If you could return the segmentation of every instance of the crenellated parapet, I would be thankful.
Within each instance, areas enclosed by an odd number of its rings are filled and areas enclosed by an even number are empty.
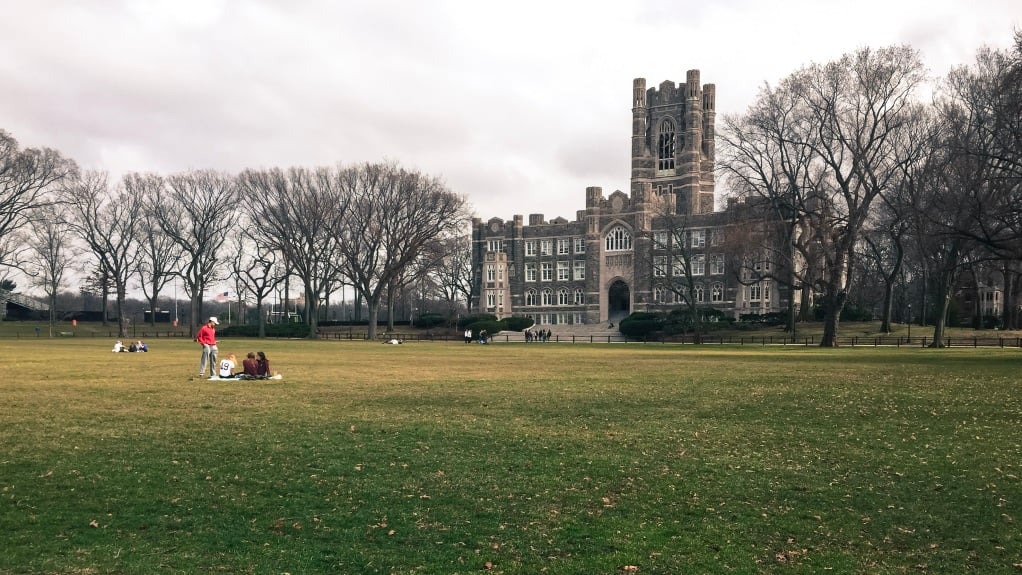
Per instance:
[[[694,214],[712,211],[714,197],[713,166],[715,158],[715,84],[701,84],[699,69],[686,71],[686,82],[678,85],[669,80],[647,89],[645,78],[633,79],[632,181],[631,190],[633,197],[642,191],[645,184],[650,184],[653,194],[673,197],[677,212]]]

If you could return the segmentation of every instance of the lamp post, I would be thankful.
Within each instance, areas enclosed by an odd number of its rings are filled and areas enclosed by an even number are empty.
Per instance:
[[[907,307],[908,311],[908,339],[911,343],[911,330],[913,318],[912,313],[912,305],[909,303]]]

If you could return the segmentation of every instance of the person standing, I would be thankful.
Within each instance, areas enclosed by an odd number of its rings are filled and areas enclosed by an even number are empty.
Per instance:
[[[215,327],[220,323],[214,315],[207,322],[204,326],[200,328],[196,337],[196,341],[202,346],[202,353],[199,371],[199,377],[203,377],[208,364],[211,377],[217,373],[217,355],[218,351],[215,332]]]

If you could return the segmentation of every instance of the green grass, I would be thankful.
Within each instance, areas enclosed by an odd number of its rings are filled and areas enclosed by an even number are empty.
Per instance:
[[[742,348],[685,346],[415,343],[398,346],[365,343],[224,340],[220,354],[265,350],[283,381],[219,382],[189,379],[197,371],[198,345],[186,341],[154,340],[149,354],[111,354],[106,339],[69,338],[43,341],[4,340],[5,377],[0,386],[0,573],[554,573],[1019,573],[1022,562],[1022,395],[1019,391],[1020,350]]]

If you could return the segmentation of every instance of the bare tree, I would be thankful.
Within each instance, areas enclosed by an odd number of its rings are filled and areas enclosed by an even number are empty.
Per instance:
[[[1006,327],[1018,325],[1017,271],[1022,265],[1022,116],[1019,112],[1022,108],[1022,30],[1015,33],[1015,44],[1011,50],[998,51],[987,48],[979,50],[974,65],[956,68],[948,75],[937,103],[943,125],[951,131],[945,144],[959,159],[954,165],[968,167],[975,172],[969,178],[971,187],[962,191],[965,196],[961,209],[966,210],[970,217],[961,221],[956,233],[981,244],[995,257],[1003,261],[1005,290],[1004,323]]]
[[[238,218],[237,202],[238,198],[237,187],[234,178],[226,174],[210,171],[192,171],[173,175],[167,178],[165,192],[157,198],[149,198],[150,205],[145,208],[154,215],[160,227],[180,249],[182,258],[179,272],[191,301],[190,310],[190,332],[193,336],[203,314],[203,295],[209,285],[223,277],[222,265],[227,259],[219,253],[229,232],[234,229]]]
[[[53,328],[56,318],[57,295],[65,283],[73,253],[71,231],[57,214],[52,205],[41,209],[39,223],[33,227],[26,243],[33,255],[27,268],[34,284],[42,288],[47,297],[49,308],[49,336],[53,337]]]
[[[74,162],[61,156],[59,152],[46,148],[39,149],[33,148],[19,149],[17,141],[5,131],[0,130],[0,267],[21,268],[27,247],[15,233],[33,224],[40,219],[35,210],[54,201],[50,193],[67,177],[76,174],[78,168]]]
[[[102,172],[88,172],[75,179],[64,189],[62,204],[67,208],[66,221],[71,230],[80,238],[112,282],[116,299],[116,309],[119,320],[118,333],[120,337],[127,337],[128,321],[124,307],[129,281],[137,271],[138,249],[137,234],[142,213],[142,201],[140,197],[128,192],[124,186],[118,186],[113,192],[108,187],[106,174]]]
[[[758,165],[767,166],[780,177],[758,175],[747,179],[772,198],[789,196],[805,182],[811,182],[813,187],[799,197],[804,199],[804,205],[787,199],[778,203],[796,209],[788,218],[803,218],[821,265],[813,280],[826,316],[821,346],[836,346],[840,315],[853,285],[856,251],[862,231],[877,197],[889,190],[911,156],[902,148],[899,136],[918,109],[913,99],[915,91],[925,78],[917,52],[906,46],[875,50],[864,48],[826,65],[814,64],[797,72],[784,82],[794,98],[780,110],[792,109],[793,113],[776,116],[771,122],[791,119],[790,128],[768,130],[766,139],[733,138],[733,142],[749,150],[726,156],[765,157],[763,161],[754,160],[749,170],[755,170]],[[788,173],[792,165],[807,168],[808,179],[791,183]],[[795,151],[793,158],[805,158],[809,161],[784,162],[784,150]],[[769,186],[759,186],[766,181],[777,182]]]
[[[440,296],[446,303],[448,318],[453,319],[460,308],[459,299],[463,300],[466,308],[470,305],[472,292],[471,237],[467,235],[457,235],[437,242],[436,247],[441,252],[436,264],[429,272],[430,281],[436,288]]]
[[[306,305],[306,317],[310,327],[309,338],[316,337],[321,297],[337,282],[340,275],[340,262],[339,237],[334,233],[346,211],[348,199],[340,193],[336,172],[328,168],[307,169],[291,168],[286,171],[275,169],[267,171],[246,170],[237,178],[252,222],[251,233],[261,244],[280,252],[287,264],[287,269],[302,282]]]
[[[348,276],[368,302],[369,338],[376,338],[378,310],[384,291],[404,274],[407,267],[417,260],[425,246],[436,238],[455,233],[462,228],[466,219],[464,198],[452,192],[437,178],[401,168],[394,164],[365,164],[341,170],[339,179],[341,192],[345,195],[347,208],[342,227],[334,231],[339,238]]]
[[[1022,259],[1022,112],[1022,30],[1015,34],[1015,47],[1009,51],[998,51],[987,48],[979,50],[974,65],[955,69],[948,75],[938,105],[944,122],[955,130],[954,138],[948,142],[956,154],[976,159],[971,165],[980,173],[981,187],[972,191],[968,206],[977,224],[958,231],[982,243],[997,255],[1016,260]]]
[[[746,205],[733,207],[735,219],[775,220],[775,225],[754,230],[746,226],[733,226],[728,231],[729,268],[742,284],[773,280],[788,290],[787,330],[795,342],[797,320],[809,318],[810,288],[818,274],[819,258],[814,249],[811,221],[816,205],[813,199],[825,171],[814,165],[814,154],[807,135],[809,108],[805,106],[799,77],[793,76],[782,81],[777,87],[765,86],[747,114],[726,116],[721,134],[720,167],[733,194]],[[749,254],[748,245],[762,246],[760,253]]]
[[[234,257],[231,262],[232,272],[240,287],[237,293],[241,294],[243,289],[255,298],[259,335],[260,339],[266,337],[266,317],[263,311],[263,303],[283,280],[278,261],[279,256],[275,250],[254,237],[252,227],[234,237],[233,251]]]
[[[650,244],[649,283],[653,291],[653,303],[667,305],[673,302],[684,306],[686,323],[697,336],[703,332],[703,320],[701,308],[706,307],[705,303],[711,299],[708,286],[703,286],[708,265],[707,248],[709,241],[707,229],[693,229],[688,213],[676,213],[675,203],[670,201],[660,201],[648,240]]]
[[[152,325],[156,324],[159,297],[162,291],[173,278],[181,260],[181,248],[171,237],[163,231],[156,213],[149,208],[158,203],[160,197],[166,190],[163,178],[154,174],[146,174],[130,173],[123,178],[123,185],[127,194],[139,198],[142,203],[141,220],[138,227],[138,259],[137,270],[143,294],[149,302],[149,306],[152,313],[150,319]]]

